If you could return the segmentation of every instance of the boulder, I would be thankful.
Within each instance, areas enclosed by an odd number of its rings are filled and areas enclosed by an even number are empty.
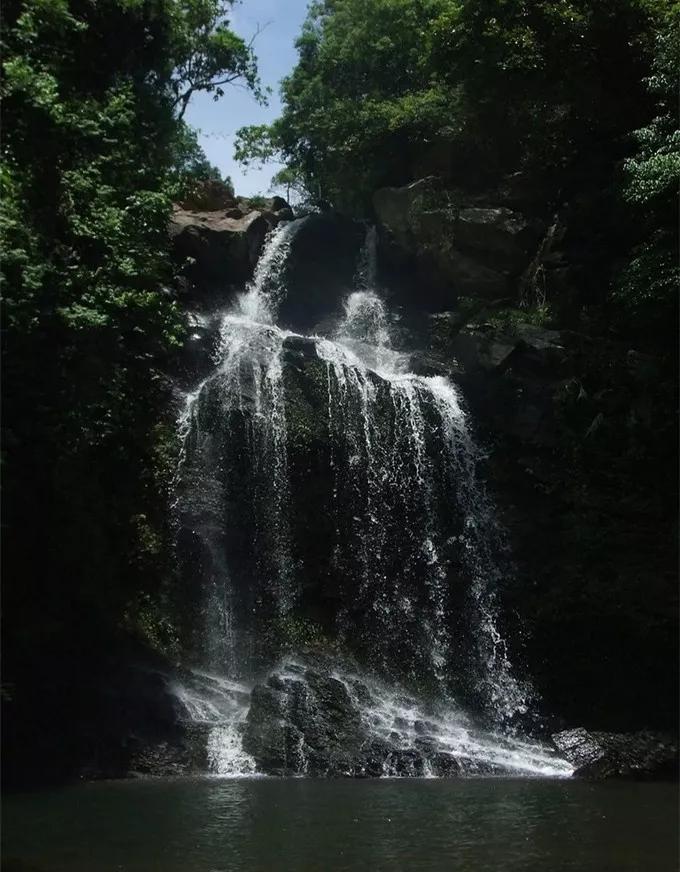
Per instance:
[[[252,273],[266,235],[273,224],[260,212],[255,210],[236,218],[236,211],[196,212],[175,208],[169,229],[175,260],[184,265],[184,271],[191,284],[199,293],[212,290],[217,286],[244,283]]]
[[[507,294],[509,290],[508,275],[488,265],[489,259],[486,251],[471,255],[449,243],[448,238],[430,244],[438,271],[448,280],[458,296],[469,296],[473,295],[491,299]]]
[[[515,371],[527,372],[530,368],[533,375],[561,377],[560,368],[568,356],[560,332],[529,324],[519,323],[500,327],[489,323],[478,323],[459,329],[450,341],[450,350],[467,371],[479,370],[505,372],[511,365]],[[443,325],[439,318],[433,324],[433,330],[437,332]]]
[[[508,436],[522,444],[553,449],[559,434],[559,424],[556,418],[556,396],[573,369],[573,354],[562,332],[524,323],[476,321],[464,326],[465,317],[454,313],[440,313],[430,318],[431,344],[430,353],[414,357],[417,371],[425,374],[436,374],[436,363],[440,363],[440,372],[447,370],[456,380],[464,384],[466,394],[475,405],[475,414],[486,421],[494,434]]]
[[[353,289],[354,277],[360,252],[365,239],[365,225],[337,213],[328,212],[307,216],[292,239],[285,272],[286,294],[280,305],[279,323],[302,332],[307,332],[318,322],[342,311],[342,302]]]
[[[177,357],[173,375],[178,376],[183,384],[192,386],[209,375],[214,368],[215,355],[219,346],[221,321],[218,311],[208,313],[200,310],[192,309],[185,312],[185,322],[186,334],[182,352]]]
[[[633,733],[616,733],[589,731],[582,727],[553,734],[552,741],[562,756],[575,766],[575,776],[594,779],[613,778],[643,778],[678,777],[678,746],[676,738],[669,735],[644,731]]]
[[[378,220],[385,228],[391,232],[401,246],[407,249],[411,249],[415,241],[413,237],[413,226],[419,212],[423,212],[423,202],[435,196],[437,180],[431,176],[402,187],[388,187],[377,190],[373,197],[373,204]]]
[[[454,236],[455,244],[460,247],[482,252],[490,256],[498,266],[513,270],[520,270],[527,264],[529,252],[535,247],[539,239],[542,228],[519,213],[503,207],[472,207],[459,210],[454,227]]]
[[[177,283],[180,297],[195,297],[198,302],[205,302],[207,296],[214,305],[215,295],[224,294],[234,285],[241,285],[251,277],[267,233],[281,221],[291,220],[295,217],[287,202],[282,197],[274,197],[263,201],[237,197],[221,182],[212,181],[203,183],[184,200],[174,208],[169,231],[175,261],[183,272]]]
[[[308,654],[303,657],[286,658],[253,691],[243,739],[244,749],[255,758],[259,770],[267,774],[343,777],[409,777],[433,774],[450,777],[459,775],[470,768],[470,761],[458,761],[439,741],[437,726],[424,718],[413,723],[394,716],[391,733],[385,721],[386,713],[381,707],[380,690],[374,686],[370,687],[353,672],[345,673],[340,661],[325,654]],[[415,702],[409,698],[408,706]]]
[[[332,676],[329,669],[309,669],[297,663],[293,663],[270,675],[267,681],[254,689],[243,739],[244,747],[254,758],[262,771],[272,774],[353,775],[366,736],[362,725],[360,712],[352,700],[345,685]]]

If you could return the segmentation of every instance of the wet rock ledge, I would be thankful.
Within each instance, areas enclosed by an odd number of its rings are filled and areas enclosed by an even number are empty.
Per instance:
[[[589,731],[583,728],[576,728],[557,733],[552,736],[553,743],[563,757],[575,767],[574,776],[599,780],[607,778],[654,779],[663,778],[678,778],[678,742],[672,735],[645,731],[630,733],[616,733]]]

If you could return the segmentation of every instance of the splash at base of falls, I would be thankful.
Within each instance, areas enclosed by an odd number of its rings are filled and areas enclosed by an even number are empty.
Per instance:
[[[206,748],[209,771],[214,774],[234,777],[251,776],[257,773],[256,761],[243,750],[243,732],[250,703],[250,687],[225,678],[198,671],[191,671],[182,683],[178,682],[171,688],[181,707],[185,719],[192,724],[205,727],[207,732]]]
[[[191,679],[174,689],[191,723],[205,725],[208,730],[207,747],[210,772],[219,776],[240,777],[262,774],[298,776],[391,777],[460,777],[483,776],[569,777],[573,768],[545,744],[478,728],[470,717],[445,700],[423,702],[407,690],[317,656],[309,658],[289,657],[254,689],[202,673],[192,673]]]

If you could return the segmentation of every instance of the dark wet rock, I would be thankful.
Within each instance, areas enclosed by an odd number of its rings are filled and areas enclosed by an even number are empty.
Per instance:
[[[355,773],[357,777],[380,777],[384,774],[386,762],[393,748],[388,741],[379,739],[373,739],[363,750],[363,755],[359,762],[355,768]]]
[[[434,252],[438,269],[459,295],[464,296],[473,294],[489,298],[494,298],[508,292],[509,288],[508,277],[502,272],[487,265],[487,261],[482,257],[475,256],[455,248],[435,248]]]
[[[177,360],[176,369],[184,384],[195,385],[199,380],[208,376],[214,367],[214,359],[219,345],[221,320],[219,312],[208,313],[198,310],[187,310],[185,318],[186,331],[183,349]]]
[[[3,787],[8,790],[34,785],[85,779],[119,778],[141,773],[148,775],[177,774],[205,769],[205,742],[199,735],[187,733],[173,688],[175,678],[174,667],[166,658],[133,639],[118,640],[117,646],[107,638],[111,651],[101,655],[77,656],[51,650],[41,666],[45,675],[33,673],[14,687],[10,697],[3,699],[3,741],[6,747],[3,762]],[[29,744],[31,755],[21,755],[24,742]],[[37,686],[45,688],[38,699],[34,693]]]
[[[454,229],[455,244],[461,247],[480,251],[488,254],[499,267],[516,270],[526,265],[528,253],[535,247],[543,228],[528,220],[521,214],[504,207],[475,207],[461,209],[458,214]]]
[[[313,360],[318,359],[316,347],[316,340],[306,336],[293,335],[285,338],[283,344],[284,351],[287,361],[291,362],[295,362],[296,358],[300,360]]]
[[[412,749],[401,749],[393,750],[388,756],[386,762],[387,774],[402,777],[422,777],[425,773],[425,758],[419,749],[414,748]]]
[[[615,778],[643,778],[678,777],[678,743],[674,736],[644,731],[633,733],[607,733],[577,728],[556,733],[552,737],[553,743],[563,757],[575,766],[575,776],[594,779]]]
[[[437,752],[431,756],[429,762],[432,774],[439,777],[455,777],[461,774],[461,767],[459,762],[451,754],[444,752]]]
[[[367,738],[358,709],[352,700],[345,685],[325,670],[309,669],[299,678],[286,670],[269,678],[266,685],[259,685],[254,688],[244,736],[244,748],[254,757],[262,771],[274,774],[299,774],[341,776],[352,775],[362,759],[361,749]]]
[[[209,729],[207,725],[185,723],[172,739],[163,739],[157,742],[131,739],[131,753],[127,772],[132,776],[174,776],[205,772],[208,767],[206,746]]]
[[[299,745],[299,736],[286,721],[288,693],[292,688],[275,681],[280,687],[270,686],[270,682],[265,686],[258,685],[253,690],[251,697],[251,705],[243,741],[244,749],[254,757],[262,771],[273,774],[287,774],[295,771],[295,752]]]
[[[341,312],[343,300],[353,288],[353,282],[358,256],[365,238],[365,225],[337,213],[330,212],[307,216],[292,240],[285,275],[287,292],[279,311],[279,323],[306,333],[317,323]]]
[[[436,725],[428,721],[415,721],[414,726],[415,732],[419,735],[431,735],[437,732],[438,729]]]
[[[437,180],[431,176],[402,187],[388,187],[377,190],[373,197],[373,204],[380,223],[391,232],[399,244],[405,249],[411,248],[414,242],[413,235],[413,224],[422,202],[432,199],[437,188]]]
[[[341,680],[333,675],[333,660],[317,656],[308,662],[286,661],[254,689],[243,738],[244,749],[254,757],[261,772],[279,775],[302,774],[335,777],[415,777],[431,773],[453,776],[459,773],[461,766],[440,750],[434,725],[424,720],[418,722],[417,736],[412,743],[408,738],[409,724],[398,718],[391,734],[383,734],[381,722],[372,722],[371,708],[375,703],[367,686],[360,691],[361,700],[354,689],[360,682]]]
[[[511,365],[524,371],[530,369],[537,374],[561,376],[560,368],[567,357],[560,332],[522,323],[514,324],[510,327],[497,327],[491,324],[478,324],[462,328],[453,336],[450,348],[458,361],[468,370],[504,371]]]
[[[443,329],[432,336],[436,355],[459,364],[453,376],[461,385],[479,436],[490,449],[485,467],[519,572],[504,596],[507,612],[523,616],[519,633],[535,683],[550,709],[586,726],[621,731],[650,726],[672,728],[677,717],[677,671],[657,666],[677,660],[677,552],[669,520],[676,513],[676,440],[666,412],[672,388],[667,364],[633,352],[626,343],[523,323],[507,324],[489,321],[469,324],[448,340]]]

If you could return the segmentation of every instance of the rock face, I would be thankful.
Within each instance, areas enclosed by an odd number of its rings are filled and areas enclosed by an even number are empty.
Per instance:
[[[176,259],[182,263],[190,259],[185,271],[185,276],[194,287],[204,291],[220,284],[226,285],[244,282],[252,272],[265,237],[272,224],[260,211],[253,210],[243,214],[238,207],[223,211],[206,212],[188,211],[178,208],[174,211],[170,229],[170,234]]]
[[[575,768],[575,776],[594,779],[627,777],[633,778],[678,777],[678,742],[671,736],[651,732],[621,733],[591,732],[579,727],[554,734],[552,740],[558,750]]]
[[[506,295],[529,262],[544,229],[540,221],[528,219],[520,213],[502,205],[475,203],[453,191],[442,190],[434,178],[425,178],[401,188],[382,188],[375,193],[373,202],[376,215],[389,240],[417,261],[425,273],[430,272],[435,280],[449,287],[449,300],[458,296],[476,296],[492,299]]]
[[[180,296],[185,306],[198,308],[197,316],[223,305],[251,278],[266,236],[279,222],[292,220],[294,216],[288,204],[281,198],[275,197],[256,207],[247,199],[238,199],[228,208],[202,212],[175,206],[170,229],[174,258],[181,267]],[[335,213],[309,214],[292,237],[284,275],[286,293],[281,302],[280,323],[304,332],[328,316],[335,317],[342,311],[342,301],[352,289],[357,260],[366,232],[363,224]]]
[[[244,748],[254,756],[260,767],[266,772],[274,774],[352,775],[357,765],[365,736],[358,711],[354,704],[345,685],[327,672],[290,663],[285,672],[271,675],[265,684],[258,686],[253,690],[244,741]]]
[[[636,730],[648,725],[672,729],[677,715],[677,594],[676,551],[670,519],[675,515],[675,426],[668,418],[674,379],[663,359],[633,349],[622,341],[522,322],[522,310],[487,306],[472,317],[460,309],[431,315],[424,352],[418,355],[419,367],[435,373],[437,363],[461,385],[479,437],[489,447],[485,473],[499,506],[517,570],[504,594],[505,614],[523,616],[516,629],[546,709],[592,729]]]
[[[199,191],[175,207],[169,230],[174,258],[182,273],[181,283],[185,298],[209,299],[212,303],[231,286],[243,284],[251,276],[267,233],[281,221],[294,219],[292,211],[284,198],[274,197],[263,202],[237,198],[219,183],[206,183]]]
[[[3,766],[3,785],[8,788],[78,779],[120,778],[141,774],[170,775],[206,770],[205,742],[199,727],[187,727],[172,688],[172,665],[162,657],[136,642],[125,640],[102,659],[75,654],[49,654],[42,665],[45,674],[33,675],[3,700],[3,739],[8,750]],[[30,755],[19,753],[24,745],[30,748]],[[46,688],[38,697],[35,692],[35,686]]]
[[[365,237],[365,227],[359,222],[333,212],[308,215],[293,239],[285,271],[286,294],[279,309],[279,323],[304,332],[329,315],[342,311],[342,300],[351,292],[359,253]]]

